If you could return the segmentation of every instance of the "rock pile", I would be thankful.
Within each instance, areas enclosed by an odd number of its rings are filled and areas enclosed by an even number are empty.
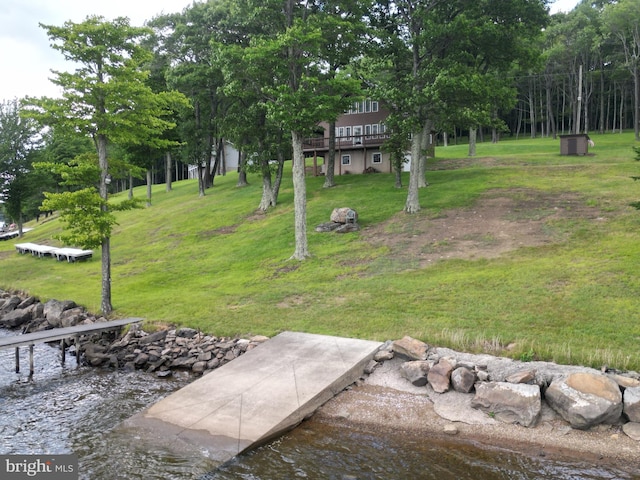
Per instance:
[[[114,340],[113,333],[105,333],[81,336],[79,352],[75,352],[75,346],[70,349],[72,354],[81,355],[81,360],[92,366],[109,366],[131,370],[140,369],[150,372],[154,372],[159,376],[169,376],[174,369],[187,370],[197,374],[204,374],[234,359],[267,339],[259,336],[248,339],[209,336],[191,328],[167,329],[152,333],[148,333],[141,329],[139,325],[132,325],[123,337]],[[27,333],[58,328],[106,321],[105,317],[97,317],[86,312],[84,308],[76,305],[73,301],[50,300],[43,304],[34,297],[25,297],[0,290],[0,327],[11,329],[20,329],[22,333]]]
[[[316,232],[327,232],[346,233],[360,230],[358,223],[358,215],[356,211],[344,206],[343,208],[337,208],[332,211],[329,222],[323,223],[316,227]]]
[[[484,412],[492,418],[507,423],[515,423],[528,427],[535,427],[540,418],[543,407],[547,406],[573,428],[584,430],[600,425],[622,425],[622,430],[633,439],[640,441],[640,375],[636,372],[617,372],[605,369],[601,371],[586,367],[558,365],[550,362],[524,362],[487,355],[466,354],[443,348],[432,347],[409,336],[386,345],[374,358],[374,362],[382,362],[395,356],[403,359],[400,369],[403,377],[415,386],[430,386],[436,394],[453,390],[472,395],[470,406]],[[372,372],[378,364],[374,363],[367,368]]]

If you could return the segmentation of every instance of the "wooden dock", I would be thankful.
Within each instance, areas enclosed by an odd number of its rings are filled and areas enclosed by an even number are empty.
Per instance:
[[[19,351],[19,347],[24,346],[29,346],[30,354],[30,375],[33,375],[34,370],[33,357],[33,348],[35,344],[61,341],[62,362],[64,365],[65,357],[65,345],[64,341],[72,337],[76,346],[76,357],[79,363],[80,351],[79,336],[119,329],[130,324],[142,322],[143,318],[129,318],[123,319],[69,327],[57,328],[13,336],[4,337],[0,337],[0,350],[15,348],[16,370],[16,374],[20,371]]]

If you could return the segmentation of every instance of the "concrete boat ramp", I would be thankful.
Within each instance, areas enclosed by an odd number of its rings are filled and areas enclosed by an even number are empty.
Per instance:
[[[174,451],[189,451],[198,450],[215,462],[224,463],[244,451],[266,442],[294,427],[319,407],[361,376],[365,367],[382,344],[378,342],[329,336],[289,332],[284,332],[170,395],[144,411],[125,421],[123,426],[138,438],[155,443]]]

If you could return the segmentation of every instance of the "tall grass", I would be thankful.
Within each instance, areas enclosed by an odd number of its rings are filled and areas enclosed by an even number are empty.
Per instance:
[[[289,174],[283,183],[278,206],[265,214],[255,213],[261,194],[261,179],[249,176],[250,186],[237,189],[235,173],[218,178],[205,197],[199,197],[196,181],[175,182],[171,193],[162,185],[154,186],[151,208],[118,213],[118,225],[112,235],[112,284],[115,315],[146,317],[148,326],[171,324],[190,326],[218,335],[274,334],[287,330],[384,340],[410,335],[428,342],[470,351],[489,351],[519,358],[638,369],[640,270],[639,213],[628,204],[640,198],[640,186],[630,179],[640,168],[633,158],[633,135],[627,134],[591,135],[596,144],[588,157],[559,156],[559,139],[508,139],[497,144],[481,143],[476,158],[467,158],[467,145],[440,147],[428,173],[429,187],[421,191],[422,211],[412,217],[402,214],[407,188],[395,189],[393,174],[337,176],[337,187],[325,190],[322,177],[307,178],[309,247],[314,257],[304,262],[288,260],[294,249],[292,185]],[[424,269],[411,258],[397,259],[384,247],[375,247],[364,241],[362,233],[338,234],[316,233],[313,226],[327,221],[333,208],[347,206],[357,210],[363,230],[395,217],[394,228],[410,232],[412,222],[421,216],[434,217],[446,209],[468,207],[488,190],[517,188],[539,190],[552,193],[574,192],[585,204],[599,209],[598,219],[568,219],[547,224],[558,241],[543,246],[522,248],[494,259],[440,261]],[[100,304],[100,251],[90,261],[72,264],[16,255],[13,245],[21,241],[52,244],[61,227],[57,219],[47,219],[19,241],[0,242],[0,288],[26,291],[43,299],[71,299],[96,312]],[[144,197],[143,187],[134,193]]]

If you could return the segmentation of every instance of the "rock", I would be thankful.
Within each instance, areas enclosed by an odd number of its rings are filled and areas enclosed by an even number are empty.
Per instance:
[[[612,379],[621,387],[625,388],[636,387],[640,387],[640,380],[622,375],[614,374],[607,375]]]
[[[394,356],[394,355],[393,351],[389,350],[380,350],[374,355],[373,359],[378,362],[381,362],[391,360]]]
[[[427,376],[428,382],[436,393],[443,393],[449,390],[451,385],[450,382],[451,374],[454,368],[450,360],[445,358],[441,358],[436,365],[433,366],[429,371]]]
[[[19,304],[22,303],[22,299],[18,296],[12,296],[7,300],[5,301],[1,309],[0,310],[0,317],[16,309]]]
[[[378,366],[379,364],[380,363],[374,360],[370,360],[367,364],[364,369],[364,373],[369,376]]]
[[[631,422],[635,422],[640,423],[640,387],[631,387],[625,389],[623,397],[623,412]]]
[[[62,313],[66,310],[77,307],[76,306],[75,302],[67,300],[67,301],[50,300],[45,303],[43,313],[45,317],[50,324],[55,327],[61,326],[61,319]]]
[[[149,360],[149,355],[143,352],[139,353],[137,357],[135,358],[134,363],[137,367],[141,367],[146,364]]]
[[[196,361],[192,366],[192,371],[195,373],[200,373],[204,372],[207,368],[207,362],[205,361]]]
[[[415,361],[409,361],[402,364],[400,368],[401,375],[416,386],[425,386],[427,383],[427,376],[431,367],[431,363],[425,360],[419,360]]]
[[[476,388],[476,393],[471,403],[471,407],[480,409],[504,423],[517,423],[526,427],[534,427],[540,416],[542,406],[540,388],[536,385],[518,384],[503,382],[489,382],[487,383],[477,383]]]
[[[536,378],[536,374],[535,370],[524,370],[526,371],[517,372],[506,377],[505,381],[509,383],[513,383],[517,384],[521,383],[525,384],[533,382]]]
[[[459,432],[458,431],[457,427],[453,424],[449,424],[445,425],[443,430],[445,434],[451,435],[455,435]]]
[[[269,338],[269,337],[261,335],[257,335],[250,338],[250,342],[255,343],[263,343],[270,339]]]
[[[37,298],[33,296],[30,296],[25,299],[19,304],[18,304],[16,308],[19,309],[24,309],[31,306],[32,305],[36,304],[38,302]]]
[[[167,336],[168,330],[161,330],[142,337],[138,339],[138,345],[147,345],[158,342],[163,342]]]
[[[351,209],[352,208],[345,207],[341,208],[335,208],[332,212],[330,218],[331,222],[334,222],[340,224],[357,223],[358,215],[356,211]]]
[[[464,367],[457,367],[451,374],[451,384],[454,390],[458,392],[464,393],[468,393],[472,391],[476,380],[476,376],[474,372],[468,368]]]
[[[196,336],[198,333],[198,331],[194,329],[190,328],[181,328],[177,330],[176,331],[176,337],[188,338],[192,338]]]
[[[325,223],[319,224],[315,229],[316,232],[323,233],[330,232],[334,231],[339,228],[343,225],[342,223],[332,222],[327,222]]]
[[[419,340],[414,339],[408,336],[406,336],[401,339],[393,342],[392,347],[393,352],[412,360],[426,360],[429,347],[427,344]]]
[[[346,223],[348,224],[344,224],[340,225],[336,230],[335,228],[335,233],[348,233],[358,231],[361,229],[357,223]]]
[[[172,375],[172,371],[170,370],[161,370],[156,372],[156,376],[160,378],[164,378],[169,377]]]
[[[622,428],[624,433],[632,439],[636,441],[640,441],[640,423],[633,422],[629,422],[624,424]]]
[[[616,382],[604,375],[593,373],[576,373],[554,380],[545,392],[546,399],[550,406],[575,428],[580,429],[586,429],[601,423],[613,424],[619,420],[623,410],[622,395]]]
[[[171,362],[170,367],[175,368],[187,368],[191,369],[192,365],[196,362],[196,358],[187,356],[185,357],[179,357],[175,359]]]
[[[24,309],[15,309],[4,315],[0,321],[0,326],[11,328],[15,328],[24,325],[32,320],[32,308],[26,308]]]

